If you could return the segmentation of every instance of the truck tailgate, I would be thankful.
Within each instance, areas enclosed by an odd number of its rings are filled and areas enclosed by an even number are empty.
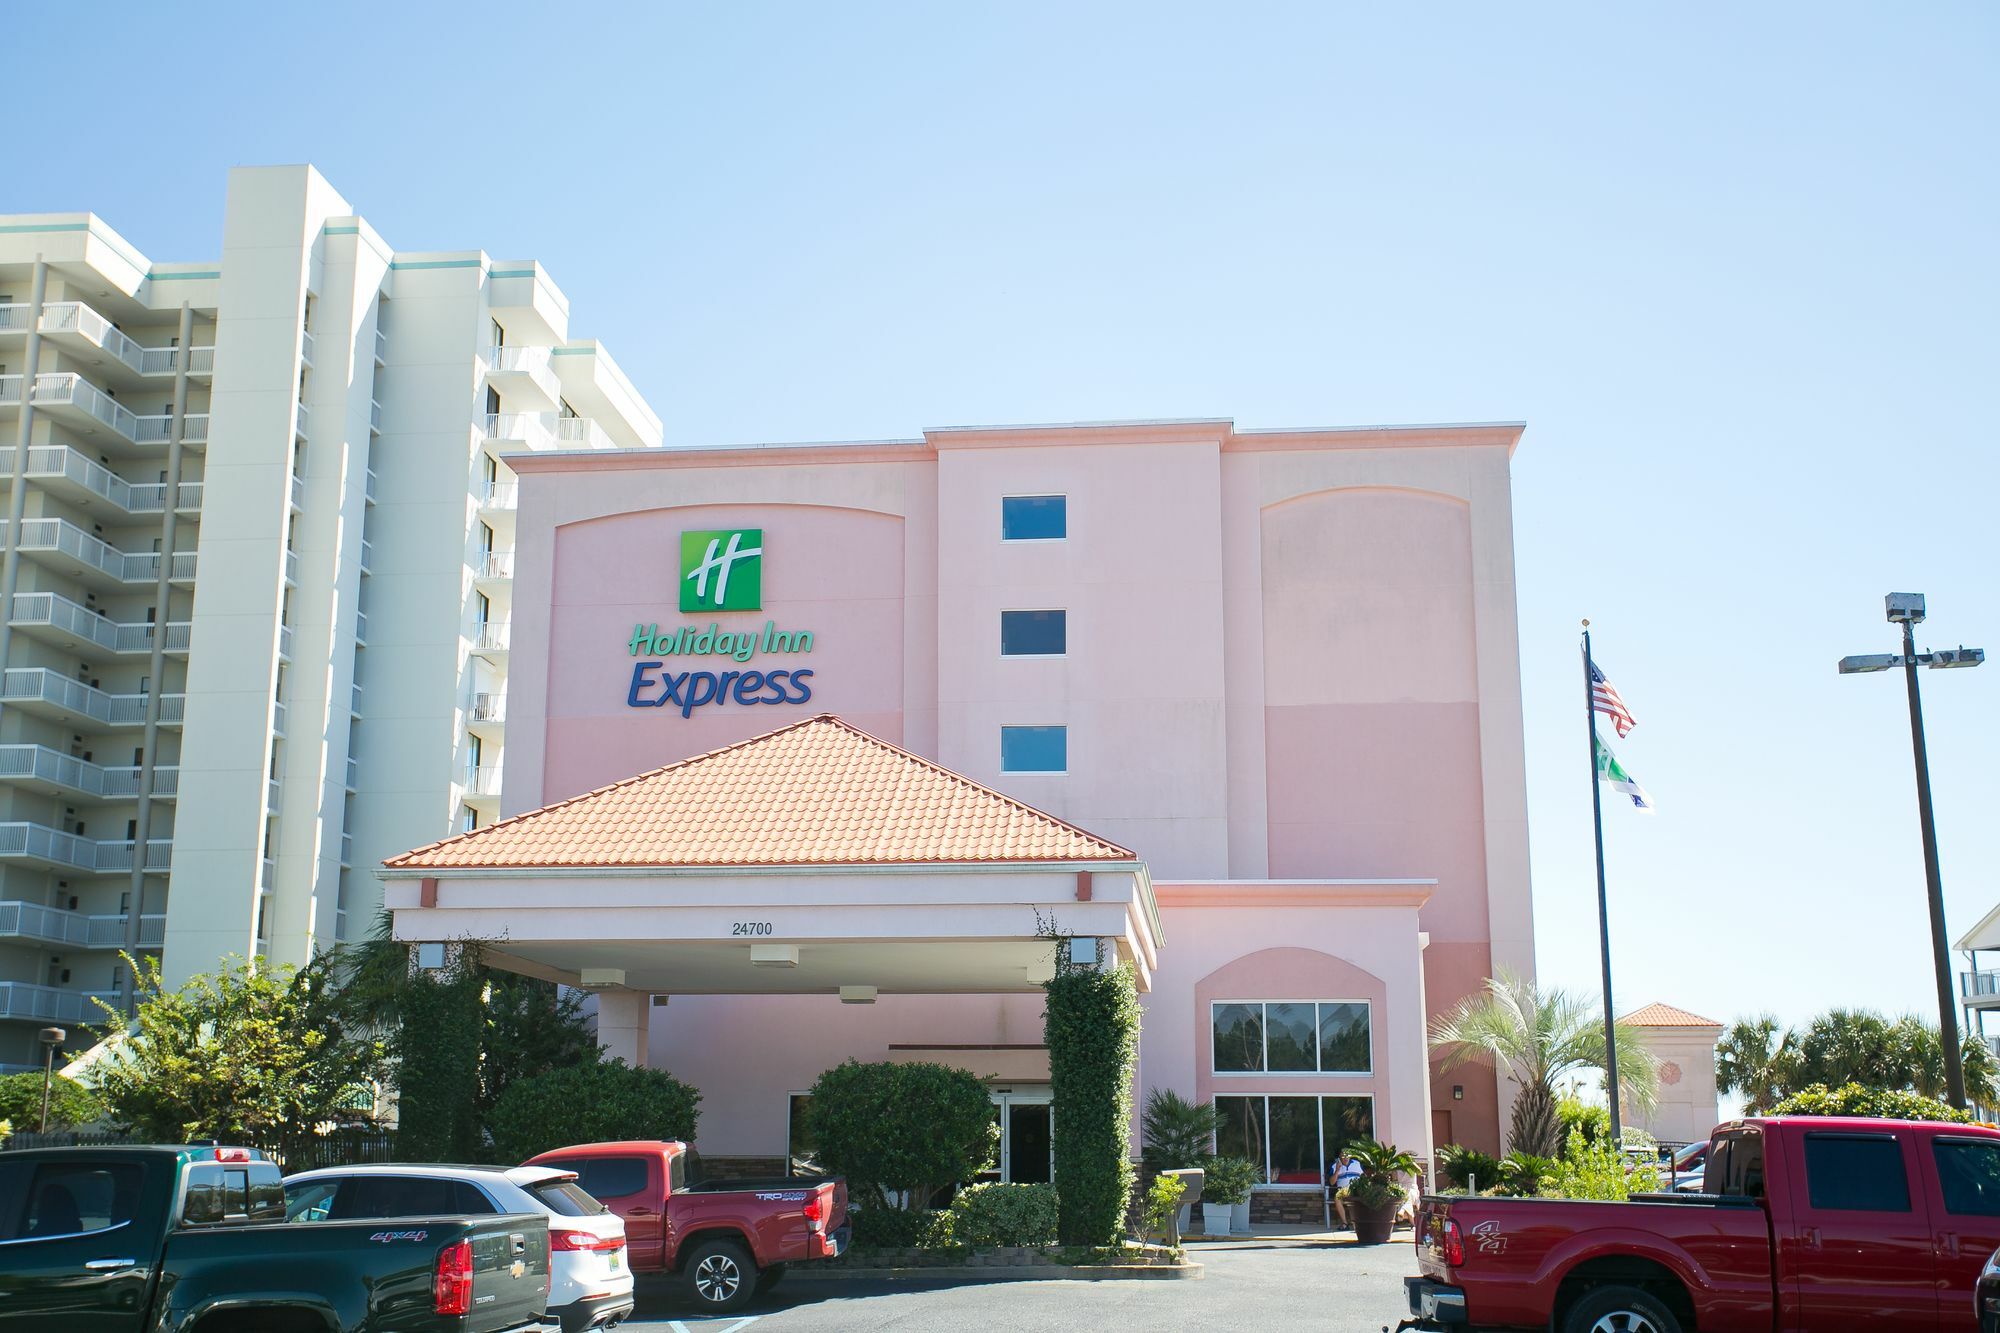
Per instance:
[[[469,1236],[473,1260],[472,1306],[462,1326],[463,1333],[503,1333],[535,1320],[545,1312],[550,1286],[550,1255],[547,1219],[541,1216],[513,1215],[482,1220]]]

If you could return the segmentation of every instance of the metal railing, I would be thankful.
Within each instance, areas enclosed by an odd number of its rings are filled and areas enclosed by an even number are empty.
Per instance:
[[[81,301],[45,302],[39,330],[45,334],[73,333],[112,354],[120,363],[139,375],[168,376],[177,372],[180,349],[172,347],[148,347],[138,343],[99,312]],[[20,303],[0,305],[0,332],[26,332],[31,306]],[[189,368],[190,375],[212,375],[214,350],[213,345],[192,347]]]
[[[313,363],[314,355],[314,338],[310,332],[301,330],[301,359],[308,367]]]
[[[358,790],[359,765],[358,760],[355,756],[350,755],[346,761],[346,774],[345,785],[347,790],[352,791]]]
[[[273,778],[268,778],[266,785],[266,804],[265,808],[267,812],[276,812],[280,807],[281,794],[282,790],[280,780]]]
[[[274,735],[281,737],[286,736],[287,714],[286,705],[282,702],[274,702],[272,728]]]
[[[485,415],[481,420],[484,435],[495,442],[518,442],[530,451],[557,449],[612,449],[618,446],[593,419],[547,413],[499,413]]]
[[[476,571],[480,579],[510,579],[513,575],[513,552],[487,552],[480,561]]]
[[[170,443],[172,436],[172,416],[165,414],[136,416],[134,442],[142,445]],[[201,444],[208,440],[209,413],[186,413],[183,417],[182,441],[186,443]]]
[[[355,635],[357,644],[365,647],[368,639],[368,617],[366,613],[357,611]]]
[[[474,646],[477,651],[494,652],[506,651],[510,646],[510,622],[490,622],[476,627]]]
[[[1960,973],[1961,996],[1967,1000],[2000,996],[2000,970],[1965,971]]]
[[[148,696],[142,693],[112,695],[46,668],[10,668],[0,674],[0,701],[11,703],[41,703],[113,727],[142,725]],[[160,695],[160,720],[163,725],[179,725],[184,720],[185,694]]]
[[[469,721],[477,723],[504,723],[506,698],[504,694],[481,692],[474,695],[468,713]]]
[[[92,873],[106,873],[133,869],[134,843],[128,840],[96,841],[30,821],[0,821],[0,858],[20,858]],[[146,845],[145,868],[163,870],[171,868],[171,839],[150,840]]]
[[[156,580],[159,568],[160,552],[124,552],[61,518],[36,518],[23,520],[18,546],[25,553],[53,553],[66,556],[121,582],[150,584]],[[189,580],[195,577],[196,551],[177,552],[172,566],[174,579]],[[0,518],[0,540],[4,540],[9,524]]]
[[[502,784],[502,768],[498,765],[478,765],[468,767],[465,774],[464,786],[467,796],[499,796]]]
[[[90,642],[112,653],[142,653],[151,651],[155,626],[145,622],[115,622],[96,611],[53,593],[17,593],[12,606],[11,623],[18,627],[45,626]],[[191,638],[191,622],[168,622],[166,651],[187,652]]]
[[[517,507],[518,497],[518,482],[490,481],[483,485],[480,496],[481,507],[498,510],[513,510]]]
[[[521,374],[539,378],[550,375],[552,349],[548,347],[500,345],[488,348],[484,356],[484,362],[489,372],[499,374]]]
[[[137,798],[139,767],[105,767],[42,745],[20,743],[0,745],[0,780],[39,781],[93,797],[116,800]],[[153,794],[168,797],[177,795],[177,766],[159,766],[154,769]]]
[[[23,982],[0,982],[0,1018],[27,1020],[64,1022],[76,1024],[101,1021],[105,1015],[95,1002],[99,998],[115,1006],[119,997],[113,992],[84,992]]]
[[[593,419],[582,417],[560,416],[555,421],[554,434],[557,445],[562,448],[608,449],[618,448],[616,444]]]
[[[293,641],[294,637],[292,627],[285,625],[280,625],[278,634],[277,647],[279,655],[288,660],[292,657]]]
[[[371,398],[370,402],[369,421],[371,431],[379,434],[382,428],[383,414],[382,404],[377,400]]]
[[[364,538],[360,544],[359,570],[363,573],[369,573],[372,567],[372,543]]]
[[[59,945],[86,948],[122,948],[126,942],[127,919],[121,914],[90,915],[23,902],[0,901],[0,937],[33,939]],[[158,947],[163,941],[164,914],[144,914],[139,919],[138,943],[142,947]]]
[[[374,469],[368,468],[365,475],[364,492],[365,499],[368,504],[374,504],[377,499],[377,475]]]
[[[285,553],[284,570],[284,577],[286,582],[295,586],[298,582],[299,564],[299,558],[296,551],[288,549]]]
[[[296,406],[295,434],[302,438],[306,436],[309,428],[309,409],[305,403],[299,402]]]
[[[374,358],[377,363],[385,363],[388,343],[385,331],[378,326],[374,333]]]
[[[289,488],[289,499],[292,507],[303,510],[305,503],[305,480],[302,476],[295,474],[290,477]]]

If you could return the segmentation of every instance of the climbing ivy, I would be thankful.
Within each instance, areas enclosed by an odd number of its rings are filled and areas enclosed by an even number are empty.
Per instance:
[[[1105,1246],[1117,1243],[1122,1235],[1134,1176],[1129,1139],[1141,1013],[1132,970],[1125,966],[1108,969],[1070,962],[1069,940],[1058,941],[1056,976],[1046,984],[1045,1041],[1049,1051],[1052,1091],[1054,1181],[1060,1202],[1059,1235],[1067,1246]]]

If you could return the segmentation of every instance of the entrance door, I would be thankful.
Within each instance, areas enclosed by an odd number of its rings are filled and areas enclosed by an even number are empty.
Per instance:
[[[1028,1088],[1019,1090],[1005,1089],[992,1093],[996,1120],[1002,1130],[997,1178],[1008,1183],[1052,1183],[1052,1123],[1051,1092],[1046,1088]]]

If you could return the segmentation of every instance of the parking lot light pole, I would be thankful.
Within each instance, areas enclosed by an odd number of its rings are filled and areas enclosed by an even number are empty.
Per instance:
[[[1874,673],[1900,666],[1905,670],[1937,989],[1940,1013],[1940,1036],[1950,1105],[1962,1110],[1967,1108],[1962,1052],[1951,978],[1929,774],[1917,671],[1919,665],[1935,669],[1979,666],[1985,660],[1984,650],[1962,647],[1918,654],[1914,642],[1914,625],[1925,620],[1925,600],[1923,594],[1891,593],[1885,597],[1886,618],[1902,627],[1903,653],[1848,656],[1839,662],[1840,674]]]

